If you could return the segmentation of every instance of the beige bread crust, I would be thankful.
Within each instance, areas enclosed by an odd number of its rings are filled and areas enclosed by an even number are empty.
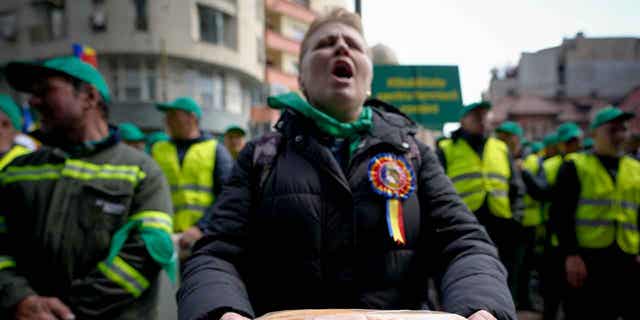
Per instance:
[[[272,312],[256,318],[260,320],[464,320],[465,318],[455,314],[439,312],[415,310],[378,310],[356,309],[308,309],[304,310],[296,310]]]

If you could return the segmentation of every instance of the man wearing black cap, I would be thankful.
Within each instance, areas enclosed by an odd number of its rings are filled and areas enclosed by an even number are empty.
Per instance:
[[[3,206],[0,215],[5,223],[0,229],[0,319],[156,319],[158,271],[163,268],[175,279],[176,261],[170,235],[172,224],[169,188],[159,168],[148,156],[120,142],[117,129],[107,125],[107,106],[110,96],[109,90],[102,76],[95,68],[74,57],[62,57],[35,63],[12,62],[7,65],[6,74],[9,84],[16,89],[30,94],[30,106],[40,112],[42,125],[38,135],[45,146],[39,150],[16,159],[0,175],[0,202]]]
[[[549,217],[556,223],[561,253],[565,261],[566,280],[570,287],[566,305],[566,314],[569,319],[638,319],[640,315],[637,306],[637,296],[633,294],[640,286],[640,274],[638,212],[640,205],[640,162],[622,154],[627,131],[626,121],[634,116],[613,107],[607,107],[597,113],[590,126],[593,131],[595,144],[593,153],[575,153],[567,157],[567,161],[560,167]]]
[[[501,260],[509,273],[509,284],[512,295],[516,295],[516,281],[515,277],[516,249],[517,242],[513,240],[513,231],[519,229],[519,221],[522,217],[524,189],[519,174],[506,144],[495,138],[486,136],[488,112],[492,106],[486,101],[465,106],[461,112],[461,128],[453,133],[451,138],[440,141],[437,152],[440,161],[455,187],[465,203],[483,225],[498,248]]]

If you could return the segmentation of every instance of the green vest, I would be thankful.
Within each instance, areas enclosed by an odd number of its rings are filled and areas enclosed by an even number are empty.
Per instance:
[[[489,210],[492,214],[498,217],[508,219],[513,218],[508,197],[509,189],[509,179],[511,175],[507,147],[505,143],[495,138],[488,138],[485,144],[482,160],[463,138],[455,141],[449,139],[440,141],[440,147],[445,156],[447,174],[453,183],[456,190],[472,212],[478,210],[487,198]]]
[[[160,141],[152,146],[152,155],[164,173],[171,188],[172,198],[174,209],[174,232],[182,232],[196,224],[202,217],[206,209],[211,206],[215,199],[213,192],[213,175],[215,164],[217,141],[212,139],[194,144],[188,149],[180,166],[177,150],[174,144],[168,141]]]
[[[31,150],[27,148],[20,145],[14,145],[5,155],[0,158],[0,171],[14,159],[22,155],[27,154],[31,152]]]
[[[640,204],[640,162],[629,157],[624,157],[620,160],[619,169],[614,182],[596,156],[591,154],[576,154],[572,160],[575,164],[580,183],[581,189],[576,215],[576,235],[580,248],[606,248],[616,242],[622,251],[632,255],[639,255],[640,239],[638,228],[638,208]]]
[[[527,194],[524,198],[524,202],[525,206],[524,215],[522,225],[526,227],[530,227],[540,225],[543,223],[543,214],[542,203],[534,199]],[[538,175],[540,173],[541,165],[541,158],[536,154],[531,154],[525,158],[523,165],[524,169],[530,172],[534,175]]]

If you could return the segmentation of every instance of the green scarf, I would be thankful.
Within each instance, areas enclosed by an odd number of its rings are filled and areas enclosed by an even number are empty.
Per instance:
[[[129,235],[133,229],[138,229],[149,254],[165,271],[172,282],[175,283],[177,271],[177,260],[172,240],[169,234],[160,230],[149,228],[140,228],[142,221],[138,220],[128,222],[123,226],[114,234],[107,259],[110,263],[120,251]]]
[[[347,138],[349,141],[349,155],[351,158],[361,139],[361,135],[366,132],[370,131],[373,125],[372,116],[372,109],[365,105],[359,117],[356,121],[349,123],[341,122],[314,107],[296,93],[291,92],[285,94],[274,96],[268,98],[268,105],[273,108],[281,109],[290,108],[302,114],[316,124],[320,130],[334,137],[341,138]]]

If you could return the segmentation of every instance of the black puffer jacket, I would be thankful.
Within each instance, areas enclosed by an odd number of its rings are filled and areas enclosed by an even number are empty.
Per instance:
[[[213,319],[229,309],[252,317],[272,311],[287,309],[320,308],[418,309],[426,294],[428,276],[437,278],[444,310],[466,316],[480,309],[486,309],[501,319],[515,319],[515,311],[506,283],[506,273],[487,234],[461,201],[441,168],[435,155],[427,146],[414,141],[415,124],[392,107],[377,102],[373,116],[374,128],[365,135],[345,174],[323,142],[325,138],[309,120],[289,110],[284,113],[277,126],[282,136],[279,151],[262,189],[257,191],[260,172],[253,164],[255,142],[250,143],[241,153],[229,180],[217,202],[205,237],[197,243],[194,254],[183,268],[184,281],[178,295],[180,319]],[[396,245],[388,235],[385,217],[385,199],[374,193],[368,178],[368,166],[372,157],[385,152],[408,156],[412,145],[418,148],[414,154],[421,158],[411,161],[416,173],[416,190],[403,204],[407,241],[403,247]]]

